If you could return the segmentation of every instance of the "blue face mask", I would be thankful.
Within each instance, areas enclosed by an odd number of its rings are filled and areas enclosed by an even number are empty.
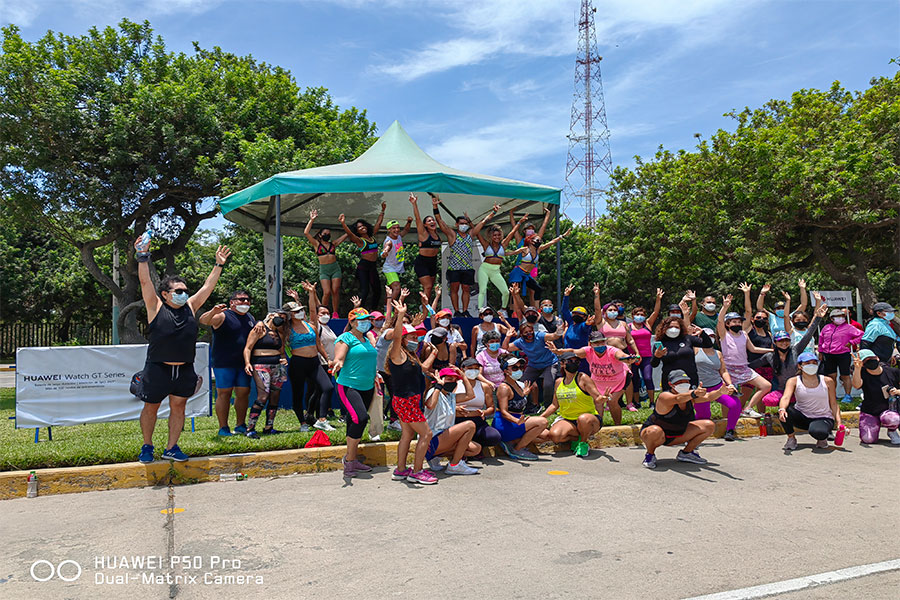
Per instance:
[[[775,312],[777,317],[782,318],[784,317],[784,310],[782,309],[777,309]]]
[[[884,318],[886,321],[890,321],[894,319],[895,313],[893,312],[886,312]]]
[[[636,315],[632,318],[634,322],[639,324],[645,322],[646,318],[644,315]]]
[[[542,312],[546,314],[549,314],[553,312],[553,307],[551,306],[546,306],[542,307]]]
[[[600,345],[596,346],[592,346],[592,348],[596,354],[602,354],[606,352],[607,346],[605,345]]]
[[[500,342],[492,342],[488,344],[488,347],[490,351],[495,352],[500,350],[501,344]]]
[[[625,310],[625,308],[623,307],[618,307],[617,309],[618,315],[620,318],[624,316]]]
[[[368,320],[362,320],[357,323],[357,330],[364,334],[371,330],[373,324]]]
[[[188,294],[185,292],[180,292],[171,294],[171,299],[172,303],[179,307],[185,305],[189,298]]]

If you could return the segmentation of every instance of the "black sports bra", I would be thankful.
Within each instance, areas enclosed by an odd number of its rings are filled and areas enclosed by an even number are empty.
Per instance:
[[[439,237],[433,237],[429,234],[426,240],[419,242],[419,248],[432,248],[439,249],[441,246],[441,241]]]

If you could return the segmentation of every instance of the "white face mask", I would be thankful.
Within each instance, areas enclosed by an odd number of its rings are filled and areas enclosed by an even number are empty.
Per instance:
[[[450,319],[443,318],[438,320],[439,325],[443,327],[447,327],[450,323]]]
[[[459,227],[459,231],[464,233],[469,230],[469,225],[467,224],[460,224]]]
[[[301,310],[302,311],[296,311],[294,314],[295,319],[299,320],[303,320],[307,317],[305,311]]]
[[[318,316],[318,320],[320,324],[327,324],[330,320],[330,316],[326,314],[325,314]]]
[[[250,305],[246,304],[236,304],[234,311],[242,315],[248,313],[250,308]]]
[[[715,303],[707,303],[703,305],[706,310],[711,312],[714,311],[716,307]]]
[[[466,370],[464,371],[465,375],[468,379],[472,380],[476,379],[479,373],[480,372],[476,369],[472,369],[474,370]]]
[[[681,394],[688,393],[690,390],[690,382],[686,383],[682,383],[678,384],[673,387],[676,393]]]
[[[809,375],[813,375],[817,374],[819,369],[818,364],[806,364],[802,366],[802,371]]]
[[[844,317],[834,317],[832,322],[836,325],[844,324],[846,321]]]
[[[493,320],[493,315],[491,314],[487,314],[482,317],[482,319],[484,322],[491,323]]]
[[[680,328],[676,327],[671,327],[666,330],[666,335],[671,338],[675,338],[679,336],[681,332]]]

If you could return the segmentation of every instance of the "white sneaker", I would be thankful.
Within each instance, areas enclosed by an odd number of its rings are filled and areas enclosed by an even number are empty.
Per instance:
[[[400,421],[396,420],[390,423],[387,428],[396,431],[402,431],[402,427]]]
[[[783,447],[783,450],[797,450],[798,444],[796,437],[788,437],[788,438]]]
[[[820,440],[816,442],[816,447],[822,449],[826,449],[830,446],[829,445],[827,440]]]
[[[309,427],[306,423],[302,423],[304,424],[301,424],[300,429],[301,432],[307,432],[309,431]]]
[[[381,441],[380,435],[370,436],[370,442],[377,442]]]
[[[313,427],[319,430],[326,431],[334,431],[336,430],[326,419],[325,421],[321,420],[317,420],[314,424]]]
[[[888,436],[890,440],[892,445],[900,445],[900,432],[897,430],[888,430]]]
[[[707,460],[702,458],[696,451],[689,452],[685,452],[680,449],[676,457],[677,460],[683,462],[688,462],[696,464],[707,464]]]
[[[762,416],[764,415],[752,409],[749,409],[749,408],[742,411],[741,415],[756,419],[764,417]]]
[[[439,457],[435,457],[427,461],[429,466],[430,470],[434,472],[440,471],[444,469],[444,467],[441,463]]]
[[[456,465],[449,465],[446,469],[446,474],[465,475],[473,475],[478,473],[478,470],[470,467],[466,464],[464,460],[460,460]]]

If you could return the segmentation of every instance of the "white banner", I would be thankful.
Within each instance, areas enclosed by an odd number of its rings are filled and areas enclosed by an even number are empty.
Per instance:
[[[818,291],[822,296],[826,304],[830,307],[834,308],[853,307],[853,291]],[[815,299],[811,291],[809,294],[809,303],[810,307],[815,307]]]
[[[277,297],[276,290],[276,271],[275,267],[276,263],[276,236],[267,232],[263,232],[264,254],[264,265],[266,281],[266,288],[268,312],[279,310],[282,304],[281,298]],[[283,273],[283,250],[282,252],[282,262],[278,271]]]
[[[16,349],[16,428],[27,428],[134,420],[139,418],[144,403],[128,391],[134,373],[143,369],[147,353],[147,344],[135,345],[86,346],[74,347],[30,347]],[[201,388],[187,402],[186,417],[209,416],[210,412],[209,344],[197,342],[194,368],[201,380]],[[158,413],[161,419],[169,416],[169,401],[164,399]]]

